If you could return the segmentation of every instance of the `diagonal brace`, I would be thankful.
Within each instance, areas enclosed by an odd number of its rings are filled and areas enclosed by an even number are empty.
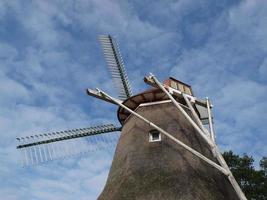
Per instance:
[[[210,103],[209,99],[207,97],[206,103],[207,101],[207,105],[208,115],[209,125],[211,137],[211,138],[215,143],[215,137],[213,125],[211,114]]]

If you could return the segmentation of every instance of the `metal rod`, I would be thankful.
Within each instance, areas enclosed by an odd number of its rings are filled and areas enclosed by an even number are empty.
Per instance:
[[[37,147],[38,151],[38,155],[40,156],[38,156],[41,163],[43,162],[42,152],[41,151],[41,147],[39,146]],[[37,135],[34,136],[38,139],[36,140],[39,140],[39,136]]]
[[[130,109],[126,106],[119,102],[115,99],[104,92],[98,89],[99,92],[103,95],[109,98],[122,107],[126,110],[128,111],[151,126],[152,127],[156,129],[175,142],[190,152],[206,162],[220,171],[224,174],[227,175],[230,173],[222,167],[217,164],[208,158],[204,156],[200,153],[188,146],[179,140],[174,137],[170,134],[147,119]]]
[[[28,159],[26,149],[22,149],[24,155],[25,161],[24,167],[25,166],[27,166],[29,162],[28,163]]]
[[[58,146],[58,152],[59,156],[57,157],[62,158],[64,158],[68,155],[66,151],[64,141],[59,142],[62,143],[57,145],[56,143],[54,144]],[[60,132],[59,133],[59,134],[61,137],[65,137],[67,135],[62,131]]]
[[[44,160],[45,162],[48,161],[48,156],[46,150],[46,146],[44,145],[40,145],[42,146],[42,150],[44,155]],[[46,136],[42,135],[42,139],[43,138]]]
[[[37,150],[34,146],[33,148],[35,160],[36,164],[35,162],[36,165],[39,161],[37,154]],[[34,136],[31,136],[32,140],[31,138],[32,142],[36,142],[34,140]]]
[[[25,162],[25,155],[23,151],[24,150],[20,150],[21,156],[22,166],[24,167],[26,165]]]
[[[38,151],[40,156],[41,164],[44,160],[42,155],[42,151],[41,146],[38,146]]]
[[[31,147],[30,149],[29,147],[28,151],[30,159],[28,160],[30,160],[30,164],[33,165],[34,165],[33,155]]]

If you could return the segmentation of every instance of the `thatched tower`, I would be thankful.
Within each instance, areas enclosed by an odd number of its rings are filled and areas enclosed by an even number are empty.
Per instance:
[[[124,110],[121,106],[118,111],[118,117],[123,125],[121,136],[119,140],[106,184],[98,200],[129,200],[133,199],[140,200],[221,200],[235,200],[239,199],[225,175],[181,147],[160,133],[154,130],[147,124]],[[189,122],[176,110],[174,106],[166,97],[160,89],[152,89],[132,97],[124,101],[124,105],[126,105],[133,110],[151,121],[170,133],[175,137],[204,155],[215,162],[217,162],[208,146],[196,132]],[[176,98],[181,105],[185,105],[184,99]],[[191,115],[191,111],[184,106],[188,114]]]

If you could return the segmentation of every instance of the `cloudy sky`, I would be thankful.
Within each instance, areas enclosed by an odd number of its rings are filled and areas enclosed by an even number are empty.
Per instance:
[[[0,159],[0,199],[68,200],[77,199],[95,200],[103,188],[112,159],[112,151],[99,151],[82,156],[61,160],[43,165],[26,168],[21,167],[18,153],[15,148],[15,138],[40,132],[85,127],[106,123],[116,123],[116,107],[89,97],[85,93],[85,88],[89,87],[93,88],[98,87],[116,96],[97,38],[98,34],[111,34],[117,38],[134,92],[137,93],[147,88],[141,79],[151,71],[161,80],[171,76],[191,84],[196,95],[201,98],[210,97],[214,105],[215,126],[217,135],[217,142],[222,150],[232,150],[238,154],[248,153],[258,159],[267,155],[267,23],[267,2],[263,0],[245,0],[241,1],[225,0],[213,0],[143,1],[75,0],[28,1],[0,0]]]

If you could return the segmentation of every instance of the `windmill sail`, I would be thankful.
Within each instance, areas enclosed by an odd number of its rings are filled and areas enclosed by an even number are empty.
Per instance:
[[[119,133],[111,133],[122,130],[120,127],[116,127],[112,124],[108,124],[110,125],[105,125],[87,128],[78,129],[56,132],[42,134],[36,135],[17,138],[18,144],[17,149],[21,150],[22,158],[22,162],[23,166],[33,165],[56,159],[63,158],[73,155],[77,155],[77,154],[95,151],[101,149],[109,148],[114,147],[119,137]]]
[[[113,38],[109,35],[102,35],[98,37],[101,44],[106,61],[114,83],[119,92],[119,98],[123,100],[128,98],[133,95],[132,94],[131,88],[121,55],[119,49],[118,45],[115,40],[114,38]]]

